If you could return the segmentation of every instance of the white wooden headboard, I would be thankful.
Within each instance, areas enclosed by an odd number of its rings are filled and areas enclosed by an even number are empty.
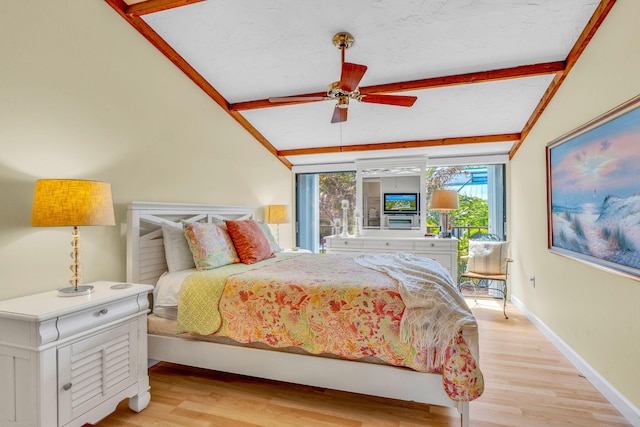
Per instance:
[[[127,282],[149,284],[155,285],[158,279],[167,269],[161,225],[162,222],[198,221],[209,223],[222,223],[226,219],[252,219],[256,208],[243,206],[192,204],[145,202],[134,202],[128,204],[127,223]]]

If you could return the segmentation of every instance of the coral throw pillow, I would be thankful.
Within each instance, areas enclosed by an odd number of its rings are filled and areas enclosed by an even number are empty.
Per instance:
[[[225,222],[239,258],[242,263],[247,264],[253,264],[264,259],[273,258],[275,255],[267,238],[258,223],[253,220],[226,220]]]

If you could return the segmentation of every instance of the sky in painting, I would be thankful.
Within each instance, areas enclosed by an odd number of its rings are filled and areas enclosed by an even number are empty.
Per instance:
[[[552,206],[574,207],[589,204],[601,205],[606,196],[627,197],[634,194],[640,194],[640,108],[637,108],[598,127],[573,138],[564,143],[552,148],[550,161],[552,190]]]

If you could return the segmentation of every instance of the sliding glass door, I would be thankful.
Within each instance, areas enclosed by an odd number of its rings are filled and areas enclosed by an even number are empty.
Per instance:
[[[317,253],[324,251],[324,237],[339,233],[342,225],[340,220],[343,216],[343,206],[347,206],[349,217],[353,216],[356,197],[355,171],[342,172],[297,174],[296,185],[296,199],[297,213],[296,222],[297,246]]]

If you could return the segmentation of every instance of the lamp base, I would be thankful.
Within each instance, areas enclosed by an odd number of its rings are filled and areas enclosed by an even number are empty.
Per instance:
[[[342,231],[340,235],[343,238],[350,237],[348,233],[348,208],[343,207],[343,214],[342,227]]]
[[[439,238],[451,238],[451,233],[449,230],[449,212],[447,211],[441,211],[440,214],[440,231],[438,235]]]
[[[87,295],[92,292],[94,287],[90,285],[81,285],[83,286],[71,287],[67,287],[58,289],[58,296],[63,297],[70,297],[74,296]]]

